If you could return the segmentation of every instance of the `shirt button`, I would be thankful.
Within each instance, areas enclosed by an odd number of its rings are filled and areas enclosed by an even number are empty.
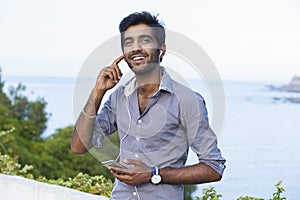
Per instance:
[[[140,118],[138,121],[139,125],[142,121]]]
[[[138,194],[135,192],[133,192],[133,195],[136,196]]]
[[[136,157],[134,158],[139,158],[139,155],[137,154],[133,155]]]

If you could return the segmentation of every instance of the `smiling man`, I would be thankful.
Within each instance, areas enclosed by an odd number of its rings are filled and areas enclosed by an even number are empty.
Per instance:
[[[120,161],[125,168],[114,165],[108,167],[116,178],[115,185],[111,195],[111,199],[127,200],[132,199],[154,199],[179,200],[183,199],[183,184],[196,184],[221,180],[225,166],[225,160],[217,146],[217,139],[215,134],[209,126],[205,102],[202,96],[172,79],[168,74],[165,68],[160,65],[166,51],[165,38],[165,29],[156,17],[147,12],[132,13],[123,19],[119,27],[121,35],[121,43],[123,55],[115,59],[113,63],[100,71],[94,88],[76,123],[71,144],[72,152],[77,153],[86,153],[91,147],[101,148],[103,139],[107,136],[118,131],[120,142]],[[98,114],[101,101],[106,92],[116,86],[123,75],[117,63],[124,59],[136,76],[115,90],[109,97]],[[200,163],[190,166],[185,166],[189,147],[197,154]]]

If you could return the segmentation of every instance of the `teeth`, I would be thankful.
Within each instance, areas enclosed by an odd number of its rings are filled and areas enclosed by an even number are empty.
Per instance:
[[[134,61],[144,59],[144,57],[137,56],[139,57],[134,57],[133,59]]]

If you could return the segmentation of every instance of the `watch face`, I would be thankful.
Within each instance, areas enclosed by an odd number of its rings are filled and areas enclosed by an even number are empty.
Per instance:
[[[159,175],[153,175],[151,179],[151,181],[153,184],[157,184],[161,182],[161,176]]]

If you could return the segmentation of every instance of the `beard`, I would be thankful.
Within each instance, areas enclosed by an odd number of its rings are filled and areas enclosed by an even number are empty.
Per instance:
[[[160,49],[153,49],[150,53],[151,56],[149,60],[146,59],[149,58],[149,53],[146,52],[141,50],[140,51],[136,51],[132,53],[124,59],[132,71],[137,75],[145,75],[150,72],[155,68],[159,66],[160,61],[159,57],[160,51]],[[145,63],[141,63],[139,64],[135,63],[131,63],[132,59],[130,58],[135,55],[142,55],[146,56],[146,58]]]
[[[145,63],[147,64],[138,65],[140,66],[131,67],[131,70],[137,75],[142,76],[149,75],[155,68],[159,67],[159,63]]]

